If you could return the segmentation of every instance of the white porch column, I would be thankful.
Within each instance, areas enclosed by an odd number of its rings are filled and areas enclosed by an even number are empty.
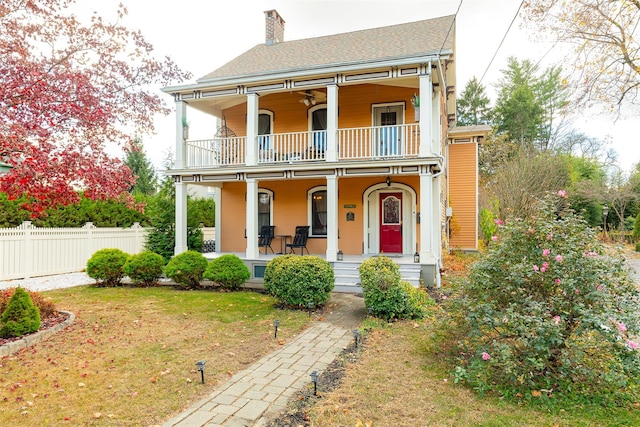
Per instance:
[[[442,131],[442,127],[440,119],[441,109],[441,95],[446,92],[446,88],[443,88],[443,83],[435,90],[435,94],[432,99],[432,104],[431,123],[433,124],[431,132],[432,144],[432,154],[438,156],[442,155],[442,140],[441,135]]]
[[[246,226],[247,240],[246,257],[249,259],[258,259],[258,218],[257,214],[258,208],[258,184],[257,180],[253,178],[247,179],[246,212]]]
[[[222,227],[221,222],[221,187],[215,187],[214,197],[215,209],[215,251],[213,251],[217,253],[221,252],[221,247],[222,243],[221,234]]]
[[[181,100],[176,103],[176,132],[175,147],[176,151],[175,164],[176,169],[182,169],[187,166],[186,159],[186,146],[184,138],[183,124],[187,122],[187,104]]]
[[[431,237],[431,242],[432,254],[436,259],[440,259],[442,246],[442,230],[441,226],[442,222],[442,213],[440,203],[440,195],[441,189],[440,184],[440,175],[436,176],[432,176],[432,197],[431,216],[433,220],[429,222],[432,226]]]
[[[420,130],[420,134],[419,157],[428,157],[432,156],[432,145],[433,135],[432,137],[433,128],[439,121],[434,122],[432,112],[432,92],[433,88],[431,76],[431,66],[429,63],[429,70],[427,74],[423,74],[419,76],[420,118],[419,126]]]
[[[420,243],[419,252],[421,264],[429,263],[433,261],[432,250],[432,239],[431,235],[433,231],[432,225],[435,220],[433,216],[433,182],[431,170],[424,166],[420,173],[420,221]]]
[[[325,155],[326,161],[330,161],[332,162],[337,161],[338,153],[338,85],[329,85],[327,88],[327,149]]]
[[[187,184],[180,182],[175,182],[175,189],[176,204],[175,209],[175,241],[174,254],[177,255],[188,250],[187,237]]]
[[[332,262],[337,260],[338,242],[338,178],[335,176],[329,176],[327,179],[327,241],[326,260]]]
[[[254,93],[247,95],[247,124],[245,162],[247,166],[257,165],[258,156],[257,155],[258,150],[257,147],[258,125],[259,108],[258,95]]]

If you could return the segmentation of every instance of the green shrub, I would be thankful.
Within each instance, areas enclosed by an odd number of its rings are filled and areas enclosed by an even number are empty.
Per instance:
[[[207,259],[200,253],[195,251],[186,251],[174,257],[169,261],[164,270],[165,275],[177,283],[184,286],[192,288],[198,287],[199,283],[203,278],[203,274],[207,267],[208,263]]]
[[[5,309],[0,318],[0,337],[5,338],[18,337],[35,332],[40,328],[41,322],[40,314],[37,308],[33,303],[28,293],[22,288],[17,288],[9,300]]]
[[[131,255],[127,260],[123,267],[124,273],[136,284],[141,284],[145,286],[153,286],[163,274],[164,262],[164,258],[160,255],[147,250],[137,254]]]
[[[638,379],[640,374],[640,359],[637,340],[640,330],[637,308],[640,295],[629,276],[622,255],[608,253],[596,234],[582,218],[563,208],[566,193],[559,191],[560,201],[547,199],[539,203],[534,217],[509,220],[499,228],[496,241],[492,242],[485,256],[473,266],[460,298],[452,306],[452,319],[457,321],[450,331],[457,331],[457,359],[456,377],[481,393],[492,391],[508,396],[522,396],[529,398],[543,394],[557,398],[580,399],[604,405],[617,405],[626,401],[637,402]]]
[[[399,266],[388,257],[379,256],[369,258],[360,265],[359,270],[366,308],[370,308],[374,316],[386,319],[405,319],[424,318],[428,313],[428,308],[436,303],[428,296],[424,290],[415,288],[409,283],[401,280]]]
[[[316,256],[302,256],[290,254],[272,259],[266,266],[264,280],[265,290],[286,306],[305,308],[311,303],[314,307],[322,306],[329,300],[335,281],[333,270],[328,262]]]
[[[220,284],[224,287],[232,289],[237,289],[250,278],[251,275],[249,270],[239,257],[233,254],[225,254],[212,260],[208,265],[204,273],[204,278],[208,279]]]
[[[41,293],[34,291],[28,291],[30,298],[39,311],[42,320],[51,316],[57,315],[58,311],[54,302],[49,298],[44,297]],[[5,310],[9,300],[15,292],[17,288],[7,288],[0,291],[0,314],[2,314]]]
[[[119,249],[113,248],[108,248],[99,250],[93,254],[91,258],[87,262],[86,272],[88,276],[96,280],[100,286],[115,286],[119,285],[124,275],[123,267],[128,258],[128,254]]]
[[[636,252],[640,252],[640,242],[636,242],[635,245],[635,250]]]

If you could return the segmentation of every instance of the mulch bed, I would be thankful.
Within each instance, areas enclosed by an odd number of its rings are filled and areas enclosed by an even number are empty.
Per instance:
[[[68,315],[63,313],[56,313],[56,314],[48,317],[44,319],[41,319],[41,325],[39,331],[45,330],[50,328],[64,321],[68,318]],[[0,346],[10,343],[10,342],[19,340],[24,337],[13,337],[11,338],[0,338]]]
[[[357,348],[353,342],[341,352],[339,356],[318,376],[317,387],[317,393],[315,396],[313,386],[308,387],[297,393],[292,396],[289,401],[287,410],[280,413],[277,417],[266,424],[267,427],[288,427],[311,426],[311,422],[308,416],[308,410],[316,404],[319,400],[323,398],[323,394],[328,393],[339,387],[345,374],[346,368],[349,364],[357,361],[366,342],[366,335],[360,335]]]

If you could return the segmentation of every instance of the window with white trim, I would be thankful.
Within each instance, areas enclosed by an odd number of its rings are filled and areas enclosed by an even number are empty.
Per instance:
[[[327,237],[327,191],[326,186],[318,186],[309,190],[308,195],[308,202],[309,200],[308,210],[310,229],[310,236]]]
[[[264,189],[259,189],[258,194],[258,232],[262,226],[267,226],[272,225],[272,217],[273,191]]]

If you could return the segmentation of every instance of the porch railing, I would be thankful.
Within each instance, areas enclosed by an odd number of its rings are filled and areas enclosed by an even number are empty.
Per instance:
[[[363,128],[338,129],[338,160],[356,160],[417,157],[419,153],[419,124],[406,124],[391,126],[378,126]],[[324,161],[327,144],[327,130],[258,135],[258,164],[293,163],[315,161]],[[200,168],[241,165],[245,164],[246,148],[246,137],[235,137],[200,140],[190,140],[186,142],[187,150],[187,168]]]
[[[186,163],[188,168],[201,168],[221,166],[240,165],[244,164],[245,160],[245,155],[246,137],[232,137],[228,138],[220,138],[200,140],[190,140],[186,142],[187,150],[187,161]]]
[[[320,131],[293,132],[289,133],[262,135],[258,136],[258,163],[288,163],[310,161],[325,160],[327,134],[325,130]]]
[[[419,153],[419,124],[404,124],[406,125],[386,126],[377,126],[366,128],[350,128],[338,130],[338,138],[339,144],[338,153],[339,159],[344,160],[352,160],[363,159],[416,157]]]

